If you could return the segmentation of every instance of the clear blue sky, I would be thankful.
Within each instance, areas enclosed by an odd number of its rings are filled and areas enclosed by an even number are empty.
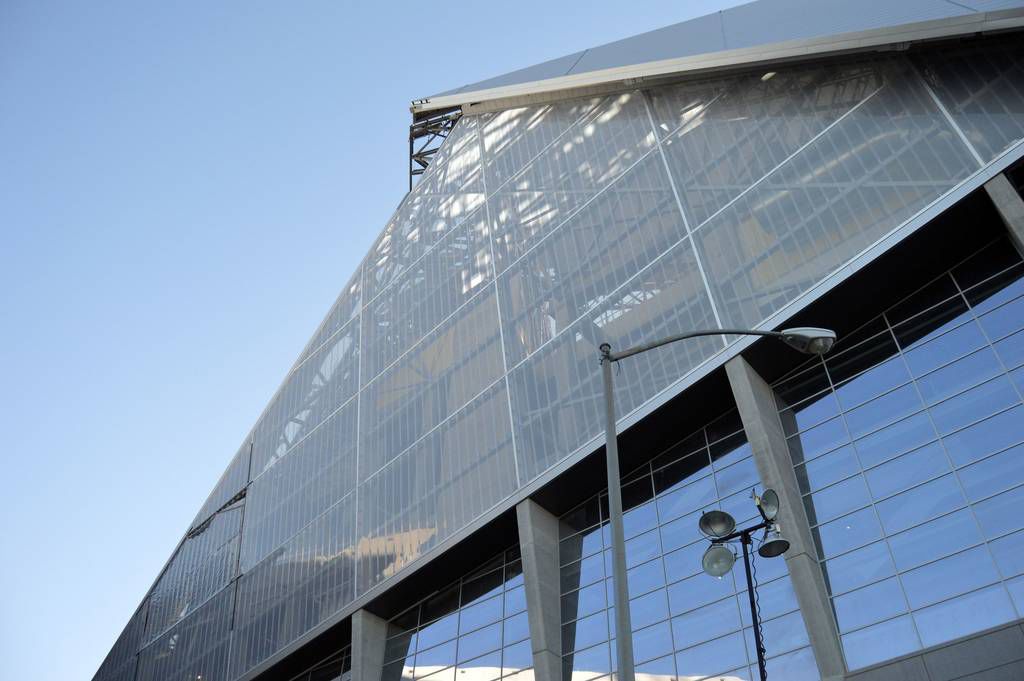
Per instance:
[[[0,4],[0,418],[2,469],[0,476],[0,679],[89,679],[283,376],[405,192],[409,100],[735,4],[735,0],[433,3],[393,2],[65,2],[3,0]]]

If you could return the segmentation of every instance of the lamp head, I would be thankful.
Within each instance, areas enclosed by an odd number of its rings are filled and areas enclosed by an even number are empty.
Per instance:
[[[764,558],[772,558],[780,556],[788,550],[790,546],[790,542],[783,537],[777,525],[773,525],[766,533],[765,539],[758,548],[758,554]]]
[[[714,577],[722,577],[730,571],[736,559],[735,555],[727,546],[720,544],[712,544],[706,551],[702,559],[702,566],[705,573]]]
[[[699,529],[707,536],[717,538],[722,538],[732,533],[735,529],[736,524],[734,519],[729,513],[719,510],[712,510],[702,513],[699,523]]]
[[[817,355],[823,355],[829,352],[836,340],[835,332],[827,329],[808,327],[797,327],[781,330],[781,340],[791,347],[806,354]]]
[[[777,493],[771,489],[767,489],[759,496],[755,494],[754,499],[762,518],[766,521],[773,521],[777,516],[779,509],[779,498]]]

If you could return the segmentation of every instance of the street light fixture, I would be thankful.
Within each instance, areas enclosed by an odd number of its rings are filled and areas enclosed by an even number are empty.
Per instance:
[[[711,544],[706,551],[702,560],[702,567],[705,573],[719,579],[731,570],[735,561],[735,554],[725,543],[738,540],[742,547],[747,588],[761,681],[767,681],[767,676],[763,644],[751,570],[749,547],[753,543],[752,536],[763,529],[764,535],[757,552],[762,558],[772,558],[780,556],[788,550],[790,543],[783,537],[775,520],[779,509],[779,499],[775,490],[764,490],[762,495],[752,495],[762,519],[759,523],[737,531],[732,531],[724,535],[709,532],[710,525],[704,521],[709,514],[716,513],[727,517],[719,520],[722,527],[731,526],[735,529],[735,522],[731,515],[722,511],[710,511],[702,515],[698,528],[711,538]]]
[[[694,331],[667,337],[657,341],[613,353],[610,344],[604,342],[600,347],[600,361],[602,368],[605,404],[606,456],[615,609],[616,613],[616,648],[620,681],[635,681],[625,550],[615,410],[614,405],[612,364],[632,356],[679,341],[697,337],[727,335],[765,336],[772,337],[801,352],[814,355],[823,355],[830,350],[836,339],[835,332],[827,329],[808,327],[796,327],[777,332],[745,329],[718,329]],[[731,529],[721,537],[714,540],[731,558],[719,551],[706,553],[703,562],[710,573],[724,568],[723,575],[729,570],[736,558],[729,549],[720,544],[733,533]],[[709,529],[721,532],[730,520],[734,529],[735,521],[726,513],[719,511],[706,513],[701,519],[702,530],[706,519]],[[781,548],[783,544],[772,544],[772,551]],[[747,551],[748,544],[744,543],[744,555],[748,562]],[[761,651],[760,638],[757,634],[759,656]],[[766,678],[762,662],[761,667],[762,679]],[[707,517],[719,512],[724,516]],[[765,520],[760,527],[766,527],[769,521]],[[773,540],[784,542],[780,535]],[[777,513],[778,501],[776,495],[775,508]]]

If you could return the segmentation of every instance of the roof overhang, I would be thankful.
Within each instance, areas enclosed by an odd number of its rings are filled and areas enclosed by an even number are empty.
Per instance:
[[[814,38],[808,38],[631,65],[416,100],[410,105],[414,116],[440,109],[459,107],[467,114],[510,108],[560,99],[587,96],[637,87],[648,82],[784,62],[853,53],[905,49],[916,43],[1013,30],[1024,27],[1024,8],[971,14]]]

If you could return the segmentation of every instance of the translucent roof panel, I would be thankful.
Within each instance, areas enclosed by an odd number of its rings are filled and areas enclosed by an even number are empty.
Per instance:
[[[766,49],[793,41],[821,39],[836,36],[889,29],[938,20],[953,20],[983,13],[1024,8],[1024,0],[965,0],[959,3],[948,0],[864,0],[854,3],[847,0],[758,0],[589,49],[433,95],[432,99],[518,86],[528,90],[530,84],[563,77],[576,76],[664,61],[708,56],[740,50]],[[966,23],[963,32],[970,33],[976,31]]]

